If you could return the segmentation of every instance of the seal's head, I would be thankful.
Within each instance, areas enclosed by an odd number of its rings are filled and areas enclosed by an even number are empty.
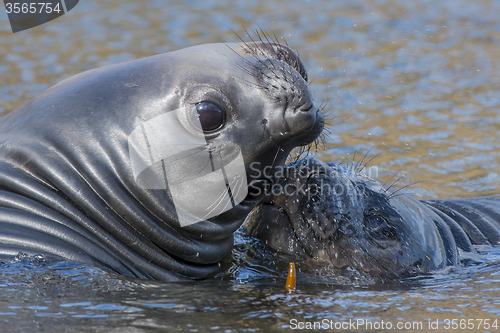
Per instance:
[[[301,257],[308,263],[334,269],[352,268],[377,277],[401,277],[441,267],[444,263],[444,256],[436,229],[428,214],[424,214],[419,210],[421,206],[417,201],[408,196],[393,196],[379,183],[358,170],[335,164],[328,164],[313,158],[299,161],[286,167],[279,185],[274,186],[268,203],[261,204],[252,211],[245,223],[245,227],[250,234],[264,240],[270,247],[279,252]]]
[[[274,170],[283,166],[288,155],[293,148],[311,143],[322,131],[324,123],[323,115],[313,99],[307,83],[307,74],[301,61],[295,53],[287,47],[276,43],[255,43],[201,45],[158,56],[157,65],[169,82],[168,87],[163,81],[163,97],[147,103],[155,103],[154,109],[135,116],[132,133],[128,141],[129,152],[135,179],[142,187],[150,189],[168,189],[176,206],[180,224],[184,226],[211,218],[214,222],[231,207],[230,218],[220,217],[224,222],[241,220],[248,212],[248,207],[255,205],[260,198],[255,192],[248,194],[248,189],[258,188],[274,182]],[[224,180],[222,185],[214,173],[218,173]],[[196,205],[191,204],[194,196],[198,200]],[[226,196],[226,186],[232,192]]]
[[[12,228],[15,236],[0,239],[12,251],[53,253],[74,260],[88,262],[125,274],[166,280],[177,274],[200,278],[218,269],[218,262],[230,253],[233,243],[233,233],[260,198],[248,194],[248,185],[257,186],[273,182],[272,177],[262,177],[264,168],[271,176],[274,169],[283,165],[288,154],[294,147],[311,143],[323,129],[323,116],[313,99],[307,84],[307,75],[299,58],[288,47],[275,43],[255,43],[202,45],[89,71],[66,79],[4,117],[0,123],[0,189],[8,198],[0,200],[0,207],[21,215],[15,219],[6,214],[0,222],[0,236]]]

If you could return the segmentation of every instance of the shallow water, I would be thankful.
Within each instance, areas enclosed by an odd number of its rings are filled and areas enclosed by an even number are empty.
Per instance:
[[[0,10],[0,113],[6,113],[64,78],[89,69],[202,43],[239,41],[236,33],[247,41],[244,29],[272,31],[300,53],[307,66],[316,100],[326,102],[330,132],[316,153],[325,161],[358,161],[366,153],[374,174],[391,183],[404,175],[395,186],[411,185],[405,191],[426,198],[472,197],[499,194],[500,138],[499,90],[500,86],[500,2],[451,0],[433,1],[378,1],[372,0],[336,1],[234,1],[226,5],[214,1],[194,2],[152,0],[148,2],[83,0],[70,12],[53,22],[12,35],[3,6]],[[96,331],[119,332],[186,331],[201,332],[272,331],[289,328],[292,318],[304,324],[324,320],[341,323],[359,319],[370,320],[373,326],[385,322],[417,323],[417,331],[435,331],[429,321],[443,331],[448,319],[473,319],[470,331],[499,331],[494,327],[478,326],[481,319],[488,319],[490,326],[500,315],[500,248],[484,249],[482,264],[407,280],[382,283],[348,272],[341,276],[318,275],[305,268],[298,275],[298,291],[289,295],[283,290],[288,258],[281,259],[263,251],[250,240],[238,236],[233,258],[227,262],[227,271],[205,281],[166,284],[125,278],[74,263],[28,258],[0,266],[0,331]]]

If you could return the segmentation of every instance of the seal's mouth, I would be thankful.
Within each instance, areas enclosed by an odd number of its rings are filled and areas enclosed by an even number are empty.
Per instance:
[[[307,243],[305,239],[301,233],[301,228],[303,232],[303,227],[307,227],[307,225],[302,219],[299,224],[293,222],[296,222],[290,214],[290,212],[285,208],[279,206],[274,203],[270,203],[263,206],[268,210],[277,210],[277,218],[281,220],[281,224],[282,223],[288,224],[292,232],[290,236],[293,238],[293,241],[299,249],[300,249],[310,257],[313,258],[314,254],[311,248]]]
[[[261,178],[253,180],[247,185],[248,193],[242,203],[249,204],[254,204],[262,201],[264,197],[268,196],[271,191],[272,187],[275,182],[272,178]]]
[[[253,55],[257,57],[264,57],[270,59],[274,59],[282,61],[294,68],[301,76],[307,83],[308,79],[308,76],[304,65],[297,54],[288,47],[284,45],[274,42],[254,42],[250,43],[245,43],[244,50],[248,53]]]

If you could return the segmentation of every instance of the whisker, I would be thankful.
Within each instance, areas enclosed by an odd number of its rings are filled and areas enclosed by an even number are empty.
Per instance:
[[[421,181],[416,181],[418,182],[415,182],[405,185],[398,189],[392,192],[388,197],[390,199],[400,195],[404,195],[406,193],[400,193],[396,195],[396,193],[404,189],[417,184],[421,183]]]
[[[367,168],[373,160],[381,155],[383,153],[378,153],[369,160],[366,163],[363,167],[363,168]]]
[[[359,172],[363,169],[359,167],[363,164],[363,163],[368,155],[370,153],[374,146],[372,146],[364,155],[356,164],[354,168],[354,169]]]
[[[400,180],[404,178],[410,174],[412,173],[410,172],[406,174],[405,174],[400,177],[395,181],[381,193],[386,194],[388,191],[390,189]]]

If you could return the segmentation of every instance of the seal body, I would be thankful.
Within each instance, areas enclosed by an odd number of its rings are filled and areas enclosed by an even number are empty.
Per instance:
[[[263,240],[273,249],[279,252],[321,262],[332,268],[344,269],[349,267],[374,276],[386,278],[410,276],[468,262],[476,257],[475,245],[500,244],[500,198],[483,198],[419,201],[410,196],[398,193],[391,194],[391,190],[357,170],[332,163],[328,164],[313,158],[296,162],[284,169],[284,177],[273,190],[267,202],[261,204],[251,212],[245,224],[248,233]]]
[[[144,278],[170,280],[185,277],[201,278],[218,269],[220,261],[231,251],[234,232],[260,198],[247,194],[247,184],[262,184],[274,180],[257,178],[264,167],[276,168],[283,165],[287,155],[294,147],[311,143],[323,129],[323,116],[313,100],[307,85],[307,75],[299,58],[288,47],[271,43],[215,44],[203,45],[89,71],[64,80],[10,113],[0,121],[0,252],[5,258],[21,252],[29,255],[42,254],[53,255],[93,265],[122,274]],[[225,176],[221,191],[212,194],[219,210],[190,221],[184,220],[199,212],[189,211],[189,203],[195,206],[207,198],[207,189],[220,183],[221,175]],[[181,148],[188,141],[199,145]],[[239,178],[229,175],[235,170],[239,172]],[[186,207],[176,205],[176,200]]]

